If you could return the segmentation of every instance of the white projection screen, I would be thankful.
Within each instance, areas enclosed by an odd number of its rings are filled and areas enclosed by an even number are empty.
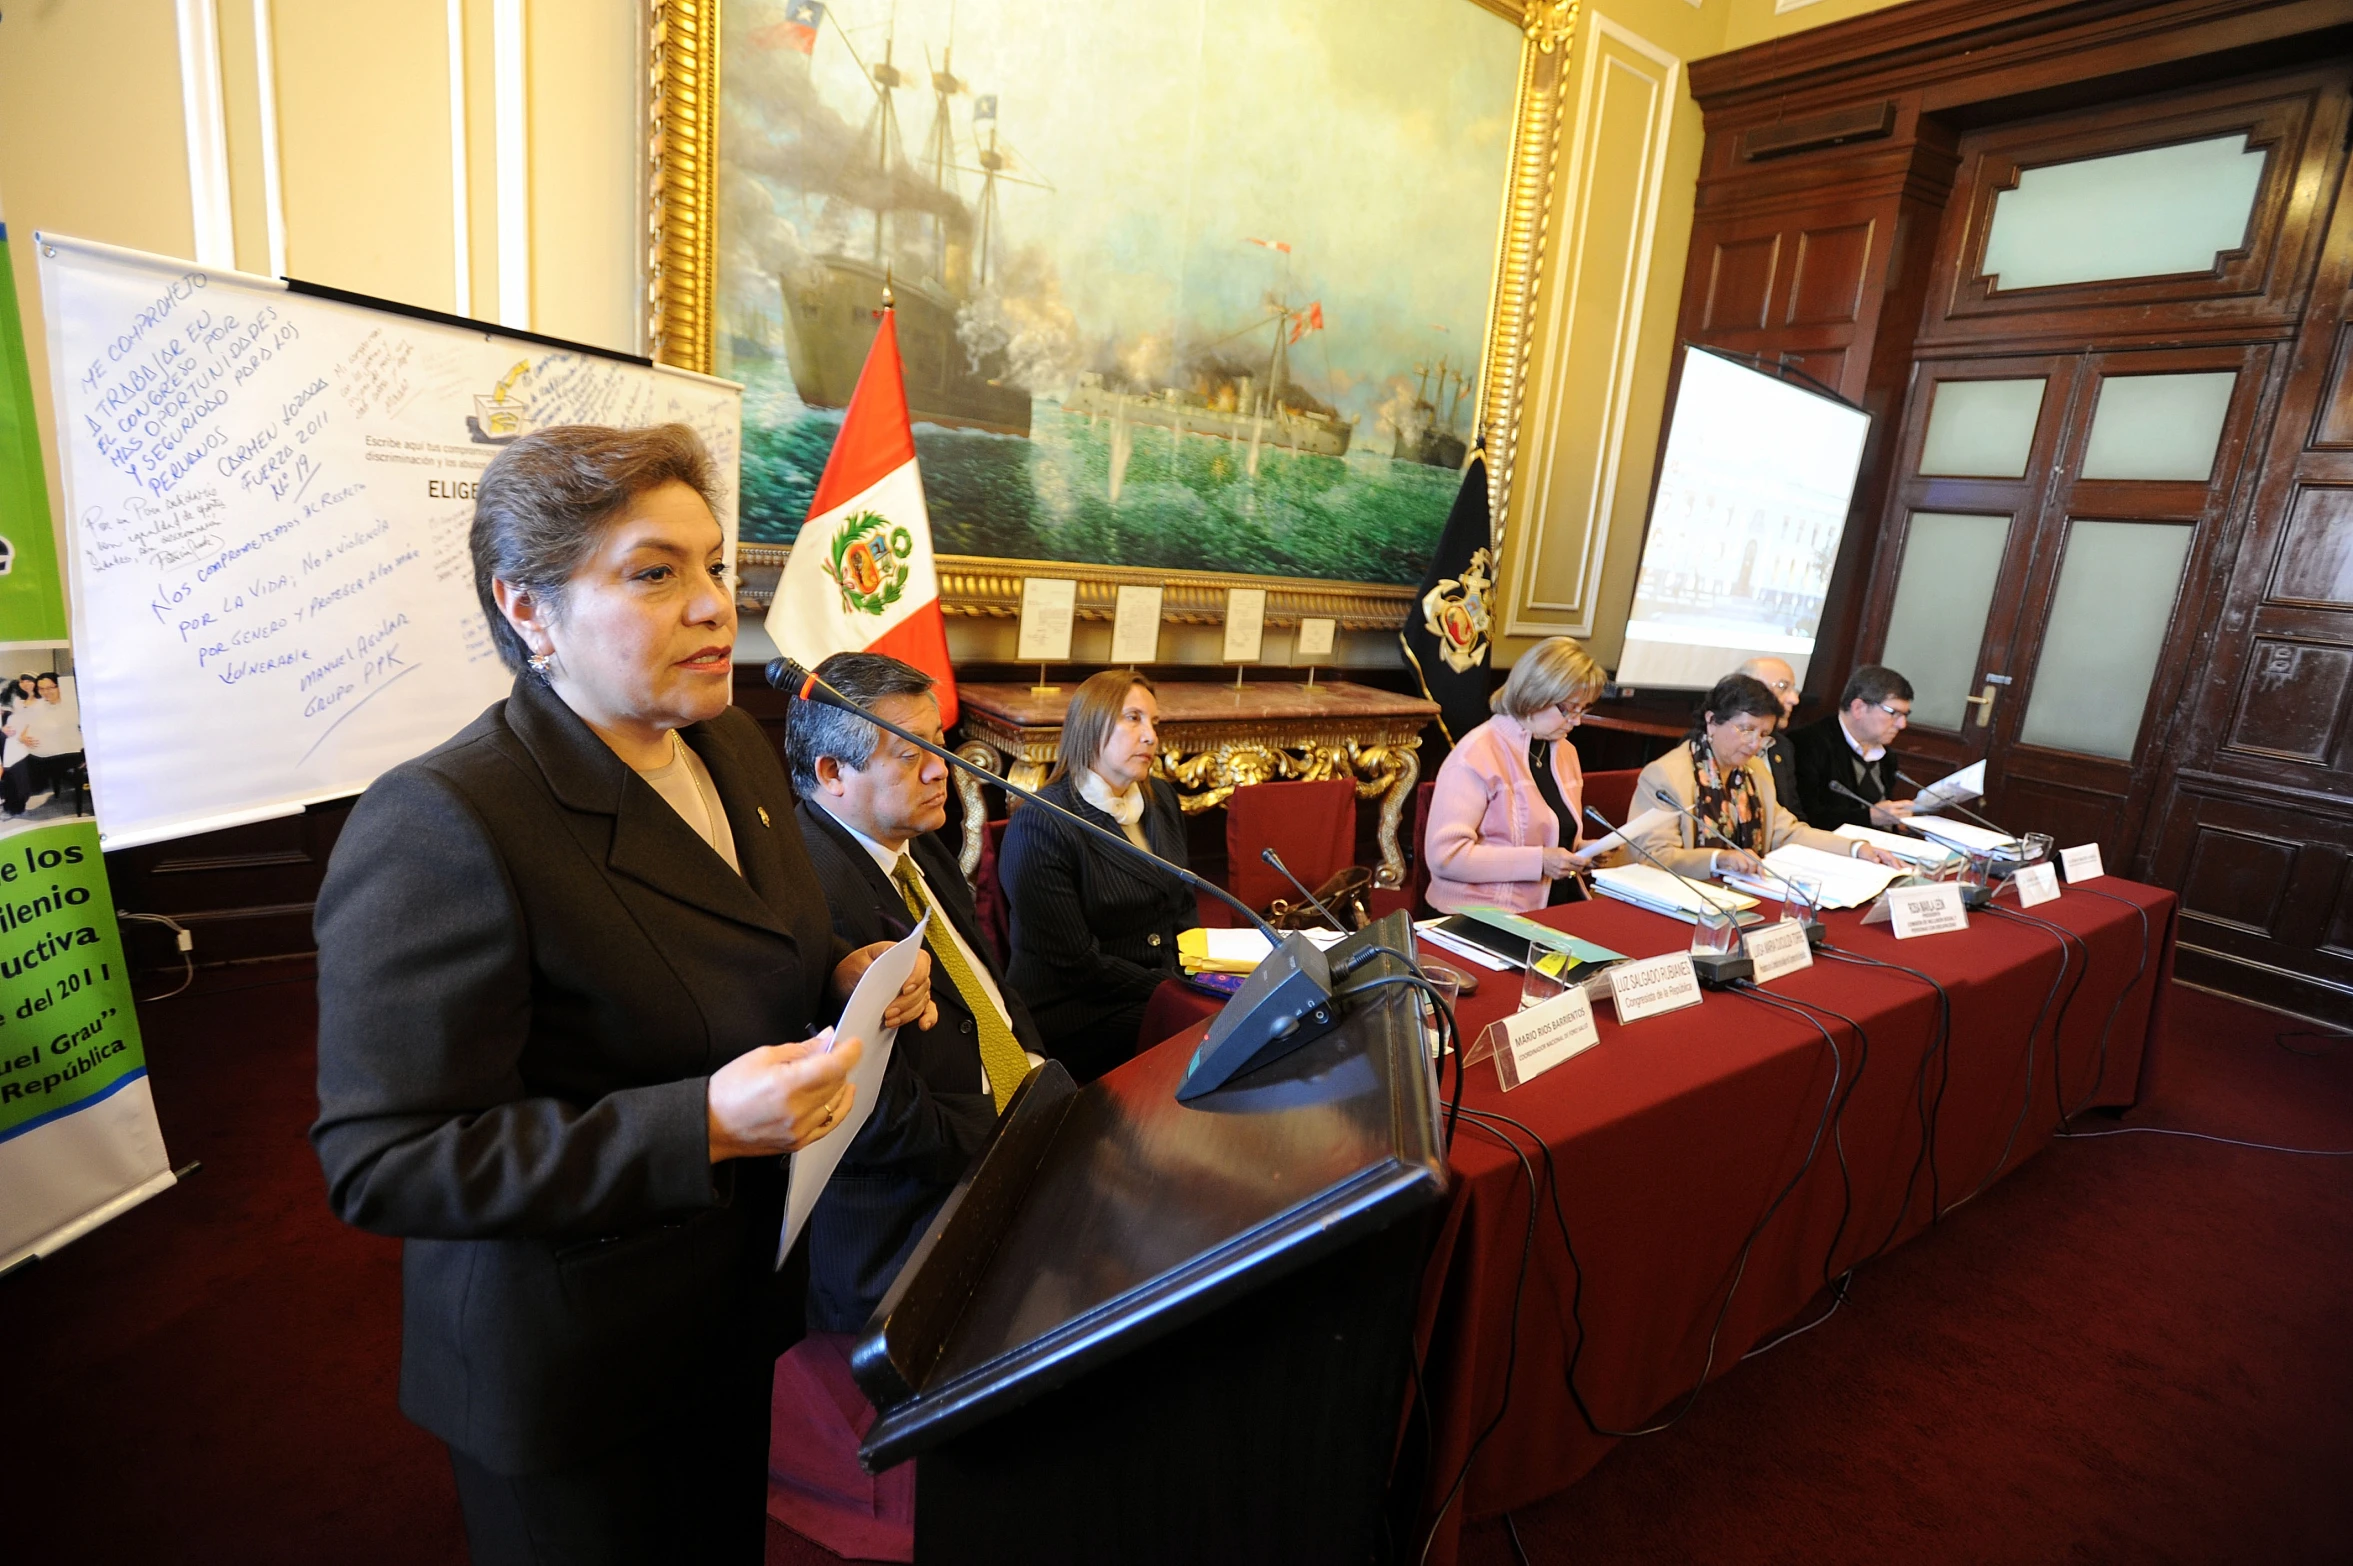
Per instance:
[[[1870,423],[1870,416],[1846,404],[1694,347],[1686,353],[1616,679],[1620,686],[1704,689],[1751,657],[1769,654],[1785,659],[1803,680],[1812,654]]]

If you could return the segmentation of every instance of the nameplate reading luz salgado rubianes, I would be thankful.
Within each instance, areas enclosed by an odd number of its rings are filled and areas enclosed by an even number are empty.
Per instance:
[[[1688,953],[1674,953],[1625,963],[1607,970],[1613,1001],[1620,1024],[1701,1003],[1702,994]]]
[[[1754,969],[1754,981],[1761,984],[1812,966],[1811,947],[1802,924],[1790,921],[1782,921],[1746,932],[1744,943]]]
[[[2043,863],[2017,870],[2012,877],[2012,884],[2016,888],[2021,906],[2028,909],[2061,896],[2056,870],[2051,864]]]
[[[1901,939],[1964,930],[1969,926],[1961,887],[1958,883],[1944,882],[1928,886],[1891,888],[1885,895],[1895,937]]]
[[[1497,1055],[1498,1074],[1504,1091],[1509,1091],[1600,1042],[1590,1001],[1581,987],[1573,986],[1561,994],[1500,1021],[1502,1039]]]

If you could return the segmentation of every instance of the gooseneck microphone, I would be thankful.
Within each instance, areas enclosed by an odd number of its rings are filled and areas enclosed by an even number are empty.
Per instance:
[[[1712,988],[1724,988],[1739,980],[1752,977],[1755,969],[1744,948],[1732,953],[1690,953],[1691,959],[1703,983]],[[1620,841],[1644,860],[1693,890],[1705,908],[1718,908],[1709,890],[1666,865],[1630,835],[1620,833]],[[1619,833],[1620,829],[1614,826],[1595,807],[1587,806],[1583,813],[1608,833]]]
[[[1653,798],[1656,802],[1674,810],[1723,846],[1737,852],[1751,852],[1756,859],[1762,873],[1784,889],[1785,904],[1789,894],[1797,890],[1790,880],[1768,864],[1763,855],[1754,855],[1752,850],[1742,850],[1714,824],[1687,808],[1665,788],[1654,790]],[[1818,916],[1811,915],[1801,922],[1810,945],[1818,946],[1826,937],[1826,929]],[[1798,902],[1812,904],[1801,896]]]
[[[1069,810],[891,722],[845,696],[789,657],[778,657],[766,666],[768,684],[799,699],[848,712],[958,769],[997,786],[1047,815],[1232,906],[1266,937],[1273,950],[1261,961],[1214,1020],[1175,1094],[1181,1101],[1200,1097],[1236,1075],[1290,1052],[1336,1027],[1341,1016],[1325,954],[1301,934],[1284,935],[1232,893]],[[1353,971],[1354,961],[1347,961],[1342,972]]]
[[[1272,845],[1262,848],[1261,859],[1275,869],[1298,890],[1304,900],[1316,910],[1333,928],[1344,936],[1351,933],[1346,926],[1285,864]]]

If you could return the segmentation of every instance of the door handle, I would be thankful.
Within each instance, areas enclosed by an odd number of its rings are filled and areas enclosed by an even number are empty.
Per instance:
[[[1984,685],[1980,694],[1964,697],[1965,703],[1977,707],[1976,726],[1982,728],[1989,727],[1999,687],[1990,682]]]

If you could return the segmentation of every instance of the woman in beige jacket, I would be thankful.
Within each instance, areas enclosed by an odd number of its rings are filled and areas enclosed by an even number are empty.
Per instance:
[[[1677,873],[1694,876],[1758,870],[1761,856],[1790,843],[1887,864],[1897,863],[1872,845],[1807,826],[1780,803],[1763,753],[1782,715],[1782,706],[1770,688],[1752,677],[1736,674],[1720,679],[1703,700],[1695,727],[1684,743],[1645,766],[1637,781],[1630,814],[1664,807],[1663,792],[1684,810],[1712,824],[1721,837],[1701,833],[1689,816],[1678,814],[1643,835],[1643,846]]]

